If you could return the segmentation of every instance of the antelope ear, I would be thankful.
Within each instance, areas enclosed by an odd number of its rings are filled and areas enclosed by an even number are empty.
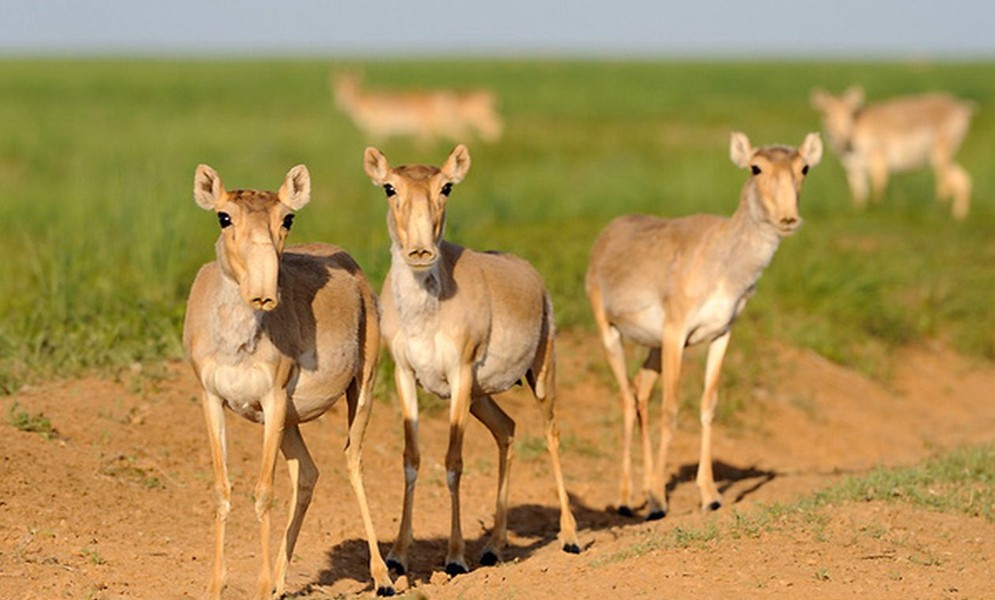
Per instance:
[[[278,192],[279,201],[293,210],[298,210],[307,204],[310,200],[311,186],[309,171],[304,164],[299,164],[290,169],[287,174],[284,182]]]
[[[809,99],[811,107],[820,111],[825,111],[827,103],[830,99],[829,94],[821,88],[815,88],[811,90]]]
[[[730,147],[730,157],[732,162],[737,166],[741,168],[747,168],[753,155],[753,149],[747,136],[740,132],[734,132],[731,134]]]
[[[471,162],[469,151],[465,145],[460,144],[453,149],[440,170],[454,184],[461,182],[470,168]]]
[[[865,98],[865,94],[863,88],[859,86],[852,86],[846,90],[843,95],[843,99],[848,106],[853,110],[856,110],[864,104]]]
[[[225,191],[218,173],[211,167],[205,164],[200,164],[195,171],[194,186],[193,193],[195,202],[201,207],[207,210],[213,209],[225,197]]]
[[[377,186],[383,185],[390,170],[390,166],[386,157],[381,151],[374,147],[367,147],[364,153],[364,168],[366,173]]]
[[[810,167],[815,167],[821,160],[823,152],[823,146],[820,135],[816,132],[812,132],[807,135],[799,149],[799,153],[805,161],[806,165]]]

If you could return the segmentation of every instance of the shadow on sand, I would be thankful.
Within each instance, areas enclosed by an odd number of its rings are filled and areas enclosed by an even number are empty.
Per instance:
[[[508,529],[519,537],[531,539],[527,544],[510,544],[503,552],[502,558],[506,562],[526,559],[545,546],[557,544],[559,508],[553,505],[524,504],[510,507],[508,517]],[[368,583],[367,591],[373,591],[369,573],[367,545],[365,540],[357,538],[343,541],[327,551],[328,566],[307,587],[330,586],[344,578]],[[755,492],[778,476],[777,472],[760,470],[754,467],[738,467],[717,460],[712,466],[719,490],[724,494],[738,482],[750,483],[731,497],[725,497],[726,506],[737,503]],[[448,538],[419,539],[417,536],[409,558],[409,583],[428,583],[434,571],[443,570],[448,544]],[[618,514],[612,506],[597,508],[585,504],[576,496],[570,494],[570,503],[581,537],[585,531],[598,531],[621,526],[642,524],[645,519],[641,516],[629,517]],[[471,570],[480,567],[477,561],[490,533],[485,531],[478,536],[466,538],[466,554]],[[695,463],[682,465],[667,485],[668,496],[679,485],[693,481],[698,467]],[[391,545],[387,542],[380,542],[381,554],[386,557]],[[581,548],[583,553],[593,542],[589,542]]]

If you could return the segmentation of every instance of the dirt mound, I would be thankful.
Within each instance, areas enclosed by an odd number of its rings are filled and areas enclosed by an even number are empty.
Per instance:
[[[733,421],[717,426],[714,454],[716,478],[728,505],[716,514],[701,515],[694,481],[699,439],[696,415],[684,414],[672,452],[670,514],[661,522],[621,517],[605,509],[616,500],[622,411],[599,349],[586,337],[568,336],[561,340],[558,408],[568,486],[584,549],[580,556],[561,553],[554,539],[558,516],[554,482],[543,447],[539,415],[527,394],[515,391],[499,399],[518,424],[518,450],[512,473],[508,549],[498,567],[479,567],[475,562],[492,519],[497,463],[492,439],[476,421],[467,432],[463,486],[464,530],[473,572],[450,580],[442,573],[450,509],[443,464],[447,432],[445,410],[428,410],[421,416],[422,464],[416,501],[411,575],[398,581],[398,588],[431,598],[654,597],[698,591],[712,597],[767,596],[979,597],[995,595],[989,575],[995,548],[994,526],[978,518],[929,512],[899,504],[863,503],[830,510],[823,521],[749,530],[740,522],[756,503],[786,502],[876,465],[912,464],[941,449],[991,441],[995,430],[995,367],[936,348],[904,349],[896,359],[889,384],[876,383],[803,349],[770,347],[768,384],[754,390],[736,390],[745,407]],[[0,598],[168,598],[201,596],[208,577],[212,515],[212,474],[197,387],[186,365],[171,365],[161,373],[133,372],[114,382],[90,379],[33,386],[4,401],[4,409],[45,414],[57,432],[48,438],[3,424],[0,446]],[[320,598],[370,593],[365,542],[342,454],[345,430],[344,406],[302,429],[322,474],[290,570],[288,589],[297,597]],[[250,597],[255,591],[258,545],[251,495],[258,467],[262,428],[229,416],[229,466],[235,490],[227,537],[229,598]],[[400,415],[393,403],[379,401],[367,436],[364,457],[367,491],[384,554],[397,531],[402,489]],[[277,472],[277,524],[281,527],[290,490],[284,464]],[[680,543],[661,543],[665,532]]]

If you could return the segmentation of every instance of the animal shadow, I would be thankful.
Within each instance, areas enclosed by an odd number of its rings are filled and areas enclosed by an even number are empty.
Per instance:
[[[714,477],[718,491],[725,496],[727,491],[741,481],[756,480],[744,489],[739,491],[731,498],[725,498],[725,505],[738,503],[764,486],[780,475],[776,471],[758,470],[755,466],[739,467],[720,461],[713,461],[713,468]],[[683,464],[667,484],[668,497],[680,484],[687,482],[693,483],[697,474],[698,463]]]
[[[556,505],[521,504],[510,507],[508,513],[508,531],[525,540],[512,541],[501,551],[504,563],[527,559],[546,546],[559,544],[557,539],[560,511]],[[364,539],[356,538],[339,542],[327,551],[327,565],[307,587],[330,586],[341,580],[348,579],[368,583],[367,591],[373,591],[369,571],[367,543]],[[448,546],[448,537],[425,539],[416,537],[410,553],[407,576],[410,584],[417,582],[428,583],[434,572],[443,570]],[[570,495],[571,510],[577,522],[579,531],[603,529],[632,521],[618,515],[585,505],[575,495]],[[484,568],[477,562],[490,533],[481,523],[481,533],[475,537],[466,536],[466,556],[471,569]],[[384,542],[379,545],[382,556],[386,556],[392,543]]]
[[[554,505],[523,504],[509,507],[507,529],[526,541],[511,542],[502,552],[503,562],[521,561],[529,558],[542,548],[558,544],[559,508]],[[355,538],[340,542],[327,551],[327,565],[307,587],[330,586],[341,580],[348,579],[367,583],[366,591],[373,591],[369,570],[369,555],[365,539]],[[428,583],[433,573],[443,569],[448,546],[448,537],[416,538],[409,557],[408,574],[409,585],[417,582]],[[751,481],[749,485],[727,500],[728,504],[738,503],[777,477],[778,473],[750,467],[739,467],[717,460],[712,464],[716,482],[723,495],[738,482]],[[570,493],[570,505],[580,533],[634,524],[634,518],[620,515],[616,511],[589,506]],[[482,568],[477,561],[490,533],[482,525],[480,535],[466,538],[466,555],[471,569]],[[682,483],[693,482],[697,471],[697,463],[683,465],[667,484],[668,494]],[[386,556],[392,544],[384,541],[380,546],[381,555]],[[582,551],[591,547],[589,542],[583,546]]]

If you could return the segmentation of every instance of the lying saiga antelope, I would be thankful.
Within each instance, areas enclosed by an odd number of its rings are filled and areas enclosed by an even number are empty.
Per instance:
[[[363,438],[370,414],[379,343],[379,329],[375,297],[363,273],[349,255],[333,245],[314,243],[283,248],[295,214],[310,199],[310,180],[307,168],[300,164],[289,171],[278,193],[249,190],[226,191],[216,170],[200,164],[194,178],[194,199],[202,208],[215,211],[222,230],[216,244],[217,261],[206,264],[200,270],[191,289],[184,326],[184,347],[201,385],[215,477],[217,504],[213,568],[207,596],[219,599],[224,582],[224,536],[226,519],[231,507],[231,489],[226,464],[225,406],[242,417],[263,425],[263,461],[255,492],[255,510],[261,524],[260,598],[279,597],[284,593],[287,569],[319,473],[299,432],[299,424],[318,418],[344,394],[348,405],[349,432],[345,451],[351,484],[357,497],[369,547],[371,571],[378,595],[392,595],[393,587],[379,550],[362,482],[360,462]],[[274,473],[278,449],[286,458],[293,488],[287,526],[273,575],[270,570],[269,535]]]
[[[680,368],[685,347],[703,343],[709,344],[700,416],[702,426],[700,459],[696,478],[703,510],[719,509],[722,499],[714,483],[711,453],[711,425],[716,404],[719,375],[733,322],[753,293],[758,280],[784,237],[793,234],[801,224],[797,203],[805,174],[821,160],[822,144],[817,133],[808,134],[799,150],[779,145],[754,149],[745,134],[733,133],[729,153],[734,164],[752,171],[740,194],[740,205],[731,218],[703,214],[671,219],[645,215],[620,216],[610,223],[595,241],[586,278],[586,287],[609,363],[619,385],[623,409],[624,430],[619,513],[632,515],[631,462],[632,431],[637,415],[640,423],[644,465],[643,487],[648,507],[648,520],[662,518],[666,513],[665,478],[668,449],[676,427]],[[662,366],[663,377],[661,442],[654,465],[648,427],[648,398]],[[623,337],[651,349],[633,383],[634,395],[627,378]]]
[[[483,90],[460,92],[445,89],[407,92],[389,91],[372,92],[362,89],[360,76],[352,74],[340,73],[332,76],[332,86],[337,106],[350,117],[356,126],[375,142],[380,143],[392,136],[412,136],[424,142],[439,138],[454,140],[465,138],[475,133],[485,142],[494,142],[500,138],[503,127],[501,119],[496,110],[494,93]]]
[[[963,167],[955,162],[954,157],[968,131],[973,108],[970,104],[945,93],[934,93],[896,98],[864,106],[864,91],[858,87],[852,87],[838,97],[817,89],[811,93],[811,105],[822,113],[826,132],[845,169],[855,204],[862,208],[868,200],[868,178],[875,200],[883,194],[890,173],[920,168],[928,164],[933,169],[936,180],[936,194],[939,200],[953,199],[952,214],[957,219],[964,219],[969,211],[972,178]]]
[[[543,417],[545,438],[552,462],[560,503],[560,538],[564,551],[578,553],[575,521],[570,511],[559,460],[557,428],[554,419],[554,323],[550,298],[538,273],[527,262],[508,254],[474,251],[443,240],[446,204],[453,187],[464,178],[471,164],[467,147],[458,145],[442,166],[410,165],[392,168],[381,151],[368,147],[364,155],[365,171],[374,183],[384,188],[388,202],[388,228],[391,239],[391,264],[381,296],[383,334],[395,362],[395,378],[404,422],[405,438],[404,460],[405,488],[403,511],[397,540],[387,558],[388,566],[402,573],[408,569],[408,552],[413,540],[412,515],[415,487],[419,465],[417,384],[440,397],[450,399],[450,434],[446,465],[452,512],[451,531],[445,569],[451,575],[467,572],[460,518],[460,487],[463,437],[470,413],[489,429],[498,445],[499,477],[494,527],[481,555],[480,564],[496,564],[507,541],[506,526],[509,472],[515,423],[491,397],[525,379],[532,389]]]

